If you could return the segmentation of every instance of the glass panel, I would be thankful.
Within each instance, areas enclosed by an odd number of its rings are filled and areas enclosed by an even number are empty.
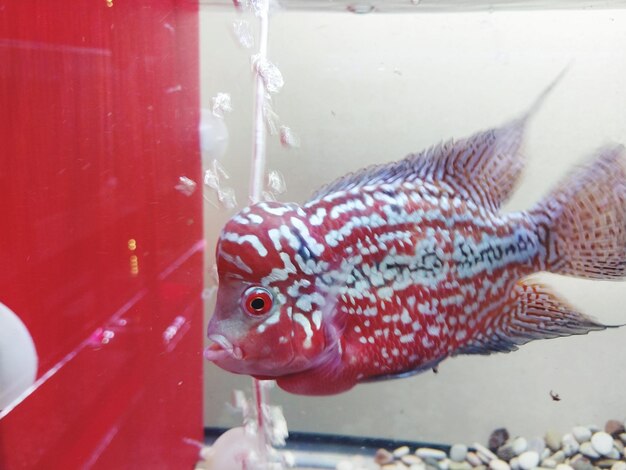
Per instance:
[[[390,13],[361,15],[314,10],[344,10],[355,2],[282,2],[270,15],[268,60],[283,77],[279,92],[271,93],[271,112],[266,113],[268,131],[265,190],[271,193],[272,172],[281,172],[286,190],[269,196],[281,202],[306,203],[314,192],[336,178],[365,167],[394,161],[452,138],[461,139],[482,130],[500,127],[524,114],[557,77],[566,70],[524,127],[521,154],[527,157],[523,175],[501,213],[528,211],[603,145],[626,142],[625,93],[622,83],[626,62],[620,51],[626,46],[626,11],[618,3],[596,2],[377,2],[374,9]],[[309,397],[273,389],[270,402],[282,406],[290,430],[346,436],[366,436],[439,443],[485,443],[493,430],[505,426],[511,435],[542,436],[550,429],[565,433],[579,423],[604,425],[611,418],[623,420],[620,409],[625,382],[617,372],[626,363],[622,351],[626,330],[617,328],[581,336],[535,341],[510,354],[460,355],[412,377],[358,385],[351,390],[326,397]],[[206,194],[211,203],[205,207],[208,246],[215,246],[223,225],[239,210],[248,205],[250,157],[253,146],[254,58],[258,45],[258,19],[244,9],[216,8],[218,2],[201,2],[201,50],[203,108],[212,109],[211,98],[227,93],[233,110],[220,119],[228,130],[228,146],[219,152],[204,152],[208,163],[216,160],[230,178],[222,181],[237,194],[238,209],[223,209],[215,191]],[[544,284],[580,311],[607,325],[622,324],[626,290],[619,284],[546,273],[543,264],[523,273]],[[238,426],[242,418],[224,407],[234,389],[250,390],[248,376],[231,374],[206,363],[205,425],[215,427]],[[286,134],[297,136],[298,145],[285,145]],[[401,310],[385,313],[379,308],[374,315],[403,315]],[[623,243],[623,233],[612,232],[614,243]],[[266,227],[240,233],[267,234]],[[206,314],[212,315],[215,299],[212,295]],[[208,250],[208,265],[216,263],[212,250]],[[241,241],[241,257],[250,253]],[[437,14],[418,14],[422,11],[438,10]],[[606,188],[619,196],[620,188]],[[391,344],[385,354],[394,355]],[[599,226],[612,224],[605,218]],[[395,14],[412,10],[415,14]]]

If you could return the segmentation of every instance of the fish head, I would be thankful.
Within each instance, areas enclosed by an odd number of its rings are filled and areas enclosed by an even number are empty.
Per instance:
[[[213,342],[205,351],[205,357],[221,368],[234,373],[251,375],[264,380],[304,371],[316,365],[333,345],[323,320],[324,297],[317,292],[315,262],[305,254],[306,249],[297,245],[312,235],[293,234],[292,218],[297,216],[297,206],[275,203],[262,203],[244,210],[227,223],[218,240],[216,255],[219,283],[215,309],[208,327],[208,338]]]

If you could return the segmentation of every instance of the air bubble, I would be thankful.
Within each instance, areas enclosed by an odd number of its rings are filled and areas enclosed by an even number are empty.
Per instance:
[[[245,420],[250,419],[250,415],[251,407],[243,391],[239,390],[233,390],[231,401],[231,405],[237,410],[242,413]]]
[[[280,127],[280,140],[282,145],[286,147],[295,148],[300,147],[300,141],[297,135],[288,127],[284,125]]]
[[[286,439],[288,436],[288,430],[287,423],[282,411],[282,408],[278,406],[271,406],[269,409],[270,421],[271,425],[270,438],[273,445],[278,446],[284,446],[286,443]]]
[[[271,5],[271,0],[249,0],[248,3],[249,9],[251,9],[255,15],[255,16],[260,17],[268,15],[269,9]]]
[[[167,346],[171,342],[178,333],[183,326],[185,325],[186,321],[185,317],[181,316],[176,316],[173,322],[166,329],[162,335],[163,341]]]
[[[225,153],[228,145],[229,135],[228,130],[223,119],[214,115],[212,109],[201,108],[201,118],[199,126],[200,140],[200,146],[203,153],[203,160],[214,158],[221,158]]]
[[[277,114],[273,110],[271,103],[271,99],[267,98],[264,102],[263,107],[263,115],[265,120],[266,128],[270,135],[275,135],[278,133],[279,125],[279,118]]]
[[[220,183],[219,176],[213,171],[209,169],[205,171],[204,178],[204,184],[208,187],[216,191],[219,191],[220,187]]]
[[[205,170],[204,177],[204,185],[206,186],[215,192],[219,201],[224,208],[228,209],[232,209],[236,207],[237,203],[234,188],[223,186],[222,181],[229,178],[227,173],[217,160],[213,160],[212,164],[212,168]],[[210,199],[204,198],[209,202],[211,203]]]
[[[270,191],[262,191],[261,197],[263,201],[268,202],[276,202],[277,200],[275,194]]]
[[[233,188],[227,187],[218,192],[218,198],[223,207],[229,210],[236,208],[237,204],[235,192]]]
[[[216,96],[211,98],[212,107],[212,111],[215,116],[220,118],[224,118],[224,113],[232,111],[231,98],[230,93],[219,92]]]
[[[176,190],[189,197],[194,193],[197,187],[196,182],[189,178],[185,176],[180,176],[178,184],[175,187]]]
[[[259,54],[252,56],[252,61],[253,67],[262,79],[266,90],[270,93],[279,93],[284,84],[284,80],[280,71],[277,66],[264,57],[260,57]]]
[[[217,266],[218,265],[214,263],[210,269],[209,272],[209,279],[213,285],[217,286],[219,283],[219,276]]]
[[[282,194],[286,192],[286,184],[282,173],[276,170],[273,170],[268,173],[267,182],[267,186],[268,190],[275,194]]]
[[[238,20],[233,23],[233,31],[240,45],[245,48],[249,49],[254,46],[254,39],[250,24],[248,21],[242,20]]]
[[[206,301],[211,300],[217,289],[215,286],[210,286],[212,287],[207,287],[203,289],[201,296],[202,299]]]
[[[217,160],[213,160],[211,165],[213,169],[205,170],[205,184],[209,184],[208,182],[212,183],[214,181],[218,182],[215,188],[216,190],[219,186],[219,182],[223,179],[229,179],[230,177],[223,167]]]

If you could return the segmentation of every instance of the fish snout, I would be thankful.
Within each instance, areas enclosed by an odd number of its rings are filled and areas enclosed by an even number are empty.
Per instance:
[[[214,343],[209,345],[204,352],[204,357],[210,361],[214,361],[231,357],[236,360],[240,360],[243,359],[243,352],[240,347],[236,346],[223,335],[219,334],[209,334],[208,339]]]

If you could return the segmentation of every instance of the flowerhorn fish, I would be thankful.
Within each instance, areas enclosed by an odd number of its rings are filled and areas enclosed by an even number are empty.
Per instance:
[[[556,81],[544,91],[527,113],[507,124],[457,141],[450,141],[392,163],[370,167],[341,178],[321,189],[304,205],[262,201],[243,210],[226,223],[217,245],[218,291],[215,311],[207,330],[211,343],[204,356],[226,371],[274,380],[287,392],[309,395],[329,395],[349,390],[358,383],[410,375],[430,369],[449,356],[513,351],[528,341],[586,333],[607,328],[569,306],[546,287],[526,277],[540,271],[594,279],[623,279],[626,275],[626,149],[617,144],[601,148],[589,162],[575,170],[545,198],[527,211],[502,214],[499,208],[510,195],[525,163],[520,152],[525,126]]]

